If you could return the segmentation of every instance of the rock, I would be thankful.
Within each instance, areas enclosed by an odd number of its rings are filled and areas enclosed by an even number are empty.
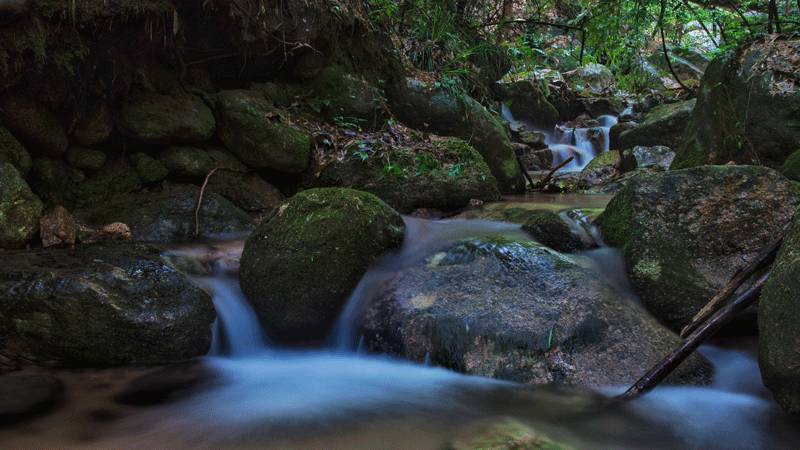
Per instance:
[[[797,150],[788,157],[785,161],[782,167],[782,173],[788,178],[795,181],[800,181],[800,150]]]
[[[323,117],[330,122],[339,126],[344,123],[349,123],[352,127],[372,130],[383,126],[387,115],[384,98],[380,91],[362,77],[346,72],[342,67],[332,66],[322,70],[312,84],[315,96],[311,102],[314,109]]]
[[[0,163],[0,248],[22,248],[32,240],[38,230],[39,220],[42,214],[43,206],[42,202],[31,190],[16,168],[9,163]]]
[[[527,232],[538,242],[557,251],[569,253],[581,250],[587,250],[590,246],[582,240],[581,235],[573,230],[558,213],[551,211],[536,211],[530,215],[521,228]]]
[[[604,185],[621,175],[621,156],[619,151],[613,150],[607,152],[601,153],[589,162],[581,172],[580,179],[581,183],[589,187],[595,187]]]
[[[697,105],[690,119],[683,144],[679,147],[673,147],[677,153],[674,168],[684,168],[707,164],[724,164],[730,161],[746,164],[761,164],[778,168],[787,157],[800,146],[800,123],[797,119],[800,108],[800,97],[797,80],[800,75],[797,64],[790,63],[800,51],[800,39],[755,41],[736,52],[730,52],[714,59],[708,67],[702,80],[697,99]]]
[[[498,87],[500,98],[509,109],[513,115],[515,119],[531,123],[546,128],[552,128],[559,120],[559,114],[557,109],[547,100],[547,90],[546,85],[533,82],[529,80],[510,83],[500,83]]]
[[[40,154],[57,157],[67,151],[68,138],[59,119],[43,105],[37,101],[28,97],[12,94],[8,94],[0,97],[0,115],[5,125],[25,146],[28,150]]]
[[[469,374],[533,384],[560,384],[602,386],[630,384],[679,344],[679,338],[659,324],[640,306],[613,289],[601,276],[577,264],[581,259],[562,255],[534,242],[499,236],[455,242],[417,264],[402,270],[383,284],[365,308],[362,331],[367,347],[373,352],[397,354],[413,361],[429,360],[432,364]],[[708,364],[695,357],[673,374],[672,382],[698,382],[706,379],[710,371]]]
[[[102,168],[106,161],[106,155],[102,151],[79,147],[71,147],[66,154],[66,161],[72,166],[81,170],[96,171]]]
[[[537,150],[533,150],[526,145],[524,147],[519,149],[518,156],[526,170],[532,171],[550,170],[553,166],[553,153],[549,148]],[[517,148],[519,148],[515,146],[515,152]]]
[[[216,123],[213,113],[199,97],[189,94],[161,94],[145,92],[136,92],[122,107],[119,113],[118,123],[121,131],[124,135],[150,145],[175,145],[201,143],[211,138],[214,134]]]
[[[205,354],[209,350],[211,339],[211,323],[216,318],[210,296],[184,276],[161,260],[158,249],[147,245],[117,244],[96,244],[68,249],[53,249],[23,252],[8,252],[3,257],[8,263],[0,267],[0,347],[1,357],[20,363],[65,367],[100,367],[127,364],[157,364],[183,360]]]
[[[37,195],[45,202],[52,205],[72,205],[74,198],[74,193],[78,184],[86,180],[85,174],[80,170],[70,166],[61,160],[42,157],[34,160],[32,172],[32,184]]]
[[[486,163],[497,180],[498,186],[503,193],[516,193],[523,192],[525,188],[525,181],[515,157],[509,134],[502,121],[473,99],[467,96],[456,98],[444,88],[431,86],[419,80],[409,78],[403,86],[396,86],[390,92],[390,108],[402,122],[414,128],[431,131],[441,135],[458,137],[467,140],[483,157]]]
[[[118,404],[139,406],[149,406],[169,403],[186,397],[202,388],[207,387],[219,376],[209,367],[198,361],[191,361],[168,366],[154,370],[133,380],[119,393],[113,398]]]
[[[334,160],[321,170],[317,184],[321,186],[347,187],[370,192],[401,212],[407,213],[419,208],[429,208],[445,210],[452,210],[466,207],[471,199],[490,201],[500,199],[496,180],[478,152],[463,140],[454,138],[432,140],[429,144],[422,142],[401,149],[378,143],[369,152],[349,151],[350,156],[342,160]],[[391,160],[392,171],[387,172],[386,160]]]
[[[284,200],[283,194],[275,187],[265,181],[258,174],[226,170],[219,170],[209,180],[207,191],[223,196],[238,207],[245,211],[262,214],[274,212]]]
[[[56,246],[70,246],[76,244],[79,227],[73,216],[64,207],[58,206],[53,209],[41,217],[40,222],[40,236],[42,240],[42,247],[45,248]]]
[[[130,163],[143,184],[148,185],[157,183],[165,179],[170,172],[162,162],[144,153],[134,153],[129,158]]]
[[[578,92],[586,92],[594,94],[602,94],[609,93],[612,89],[615,83],[615,79],[613,74],[605,65],[594,63],[589,63],[569,73],[564,73],[571,88]]]
[[[677,47],[669,50],[671,66],[676,75],[686,84],[696,83],[700,81],[710,61],[698,52]],[[647,58],[647,61],[663,72],[672,76],[668,65],[664,57],[663,50],[660,49]]]
[[[105,102],[100,102],[84,116],[79,120],[72,134],[73,139],[81,146],[87,147],[91,147],[102,143],[109,139],[114,129],[114,125],[113,112],[111,106]]]
[[[643,122],[636,127],[621,133],[619,137],[619,148],[624,150],[639,146],[665,146],[676,149],[680,146],[695,104],[695,98],[686,101],[658,106],[652,109],[646,114]]]
[[[134,168],[132,168],[127,158],[117,157],[110,160],[96,173],[84,181],[77,184],[74,191],[70,193],[70,204],[80,207],[98,205],[107,201],[116,195],[130,193],[138,191],[142,188],[142,182]]]
[[[790,182],[773,170],[761,167],[743,166],[706,166],[691,169],[640,175],[631,178],[608,205],[605,211],[597,220],[607,244],[621,248],[627,265],[631,283],[646,307],[658,318],[675,329],[684,326],[702,306],[722,288],[736,271],[743,267],[774,239],[791,219],[800,202],[797,192]]]
[[[225,147],[249,167],[256,169],[273,169],[288,173],[300,173],[308,167],[311,147],[310,138],[304,133],[292,127],[270,104],[262,94],[256,91],[232,90],[218,93],[217,109],[220,119],[218,134]]]
[[[46,412],[59,403],[63,397],[63,384],[56,378],[51,375],[43,374],[13,374],[0,376],[0,396],[3,400],[0,404],[0,426],[18,423]]]
[[[638,123],[630,121],[625,122],[620,122],[610,128],[609,133],[609,148],[615,150],[624,150],[620,142],[620,136],[621,134],[638,126]]]
[[[797,344],[797,324],[800,319],[800,306],[797,301],[800,290],[800,213],[795,219],[793,226],[787,235],[774,265],[768,282],[760,295],[758,311],[759,347],[759,363],[765,384],[772,392],[779,404],[789,413],[800,414],[800,348]]]
[[[202,181],[214,169],[224,169],[232,171],[245,172],[249,170],[237,158],[224,150],[212,148],[180,147],[170,147],[160,155],[159,159],[164,165],[172,176],[189,180]]]
[[[240,279],[243,291],[255,309],[269,335],[278,340],[306,340],[325,337],[330,330],[350,294],[369,267],[384,253],[399,246],[403,238],[404,224],[400,215],[372,194],[351,189],[333,188],[320,188],[302,192],[289,199],[270,220],[260,225],[247,240],[241,259]]]
[[[447,448],[454,450],[507,450],[511,449],[520,450],[571,450],[570,446],[556,442],[526,425],[514,419],[502,419],[497,421],[480,423],[470,423],[463,433],[454,440]]]
[[[525,130],[519,133],[519,140],[520,142],[530,146],[534,149],[540,150],[547,148],[545,141],[546,137],[545,137],[544,133],[538,132],[534,132]]]
[[[28,152],[19,142],[7,129],[0,125],[0,163],[9,163],[15,166],[22,176],[25,178],[32,168],[32,161]]]
[[[164,242],[184,241],[194,239],[195,225],[195,213],[200,187],[188,185],[174,185],[160,192],[138,193],[117,195],[102,204],[88,206],[75,212],[77,216],[88,224],[97,226],[114,222],[120,222],[128,225],[135,241]],[[208,237],[223,234],[248,232],[253,229],[252,219],[243,211],[224,198],[214,193],[206,192],[200,212],[200,237]]]
[[[661,146],[645,147],[641,146],[637,146],[630,150],[625,150],[634,158],[637,168],[642,169],[650,169],[660,171],[665,171],[669,169],[675,157],[675,153],[669,147]]]

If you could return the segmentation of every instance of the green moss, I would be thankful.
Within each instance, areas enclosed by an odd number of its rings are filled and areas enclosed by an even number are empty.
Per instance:
[[[788,178],[795,181],[800,181],[800,150],[797,150],[788,157],[785,161],[782,167],[782,173]]]
[[[0,125],[0,163],[8,162],[15,166],[19,171],[23,177],[27,176],[32,167],[32,161],[28,152],[16,138],[4,127]]]
[[[451,448],[455,450],[504,450],[508,449],[543,450],[571,450],[569,446],[552,440],[529,427],[515,420],[507,419],[491,425],[488,429],[472,430],[468,437],[453,442]]]
[[[33,193],[16,168],[11,163],[0,163],[0,248],[18,248],[23,247],[38,233],[39,220],[43,210],[43,205],[39,198]]]
[[[530,234],[539,242],[555,250],[565,252],[572,252],[586,248],[580,237],[571,230],[569,226],[557,213],[549,211],[542,211],[531,214],[523,225],[522,229]]]
[[[129,162],[140,178],[143,184],[152,184],[163,180],[170,172],[162,162],[144,153],[135,153],[129,157]]]

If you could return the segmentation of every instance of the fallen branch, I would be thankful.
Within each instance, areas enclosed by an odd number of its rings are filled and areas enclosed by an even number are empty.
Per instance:
[[[211,177],[217,172],[218,168],[214,168],[206,176],[201,188],[198,199],[197,205],[195,211],[195,237],[200,237],[200,226],[199,215],[201,208],[206,188]]]
[[[783,242],[783,233],[772,245],[764,249],[752,262],[735,273],[723,289],[716,295],[692,318],[691,322],[682,329],[681,334],[682,339],[686,337],[695,330],[734,296],[735,292],[754,274],[772,264],[776,257]]]
[[[574,156],[571,156],[551,170],[545,177],[533,186],[539,188],[546,186],[552,178],[555,173],[562,168],[567,165],[574,160]]]
[[[755,302],[769,277],[769,271],[758,278],[754,284],[733,301],[715,313],[712,317],[693,333],[674,351],[650,370],[624,393],[619,398],[623,400],[631,400],[653,389],[671,373],[707,339],[715,333],[735,316]]]
[[[535,184],[522,161],[521,160],[519,156],[520,155],[515,155],[518,164],[525,178],[532,188],[533,188]]]

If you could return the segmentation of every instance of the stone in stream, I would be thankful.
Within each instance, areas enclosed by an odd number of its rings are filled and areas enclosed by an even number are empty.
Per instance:
[[[619,136],[619,149],[624,150],[630,149],[636,146],[665,146],[671,148],[676,148],[680,146],[695,105],[695,98],[686,101],[658,106],[650,110],[645,116],[644,121],[634,128],[622,132]]]
[[[15,374],[0,376],[0,423],[0,427],[18,423],[46,412],[59,403],[63,397],[63,384],[53,376],[45,374],[29,374]]]
[[[800,344],[797,331],[800,320],[800,237],[800,213],[798,213],[775,262],[768,282],[761,294],[759,301],[758,323],[759,335],[759,362],[765,385],[770,389],[778,402],[785,410],[793,414],[800,414]]]
[[[3,256],[5,263],[0,268],[0,360],[19,365],[29,364],[72,367],[95,367],[130,364],[154,364],[178,361],[202,355],[208,351],[211,340],[211,323],[216,318],[210,296],[184,276],[163,261],[157,248],[143,244],[105,243],[79,246],[74,249],[55,249],[7,252]]]
[[[11,163],[0,163],[0,248],[22,248],[31,241],[38,231],[39,222],[43,209],[43,205],[41,201],[31,190],[17,169]]]
[[[580,176],[580,183],[588,187],[595,187],[604,185],[618,177],[622,174],[621,167],[621,156],[620,151],[612,150],[600,154],[591,160],[582,170]]]
[[[534,384],[561,384],[601,386],[629,384],[637,379],[680,343],[678,337],[658,323],[636,302],[618,292],[605,279],[580,265],[586,260],[561,254],[534,242],[495,236],[456,242],[421,262],[401,270],[376,291],[362,317],[362,334],[370,351],[400,355],[413,361],[429,360],[434,364],[464,373]],[[701,357],[693,356],[674,373],[670,382],[699,383],[708,379],[711,369]]]
[[[776,238],[790,221],[800,202],[798,192],[791,182],[772,169],[752,166],[705,166],[682,170],[633,176],[609,204],[597,222],[608,245],[620,248],[623,252],[632,284],[644,304],[658,318],[675,329],[685,325],[728,281],[737,270],[743,267]]]
[[[558,213],[551,211],[537,211],[530,214],[530,216],[523,225],[522,229],[527,232],[538,242],[548,247],[560,252],[572,252],[589,249],[593,246],[583,240],[580,233],[576,232]]]
[[[258,227],[247,240],[242,255],[240,277],[243,292],[254,307],[268,334],[279,340],[297,340],[322,338],[328,333],[350,294],[370,266],[384,253],[399,246],[403,239],[405,226],[399,214],[375,196],[365,192],[341,188],[321,188],[304,191],[287,200],[272,218]]]

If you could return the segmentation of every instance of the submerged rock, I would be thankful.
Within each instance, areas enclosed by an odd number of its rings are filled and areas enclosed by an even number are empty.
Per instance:
[[[502,419],[497,421],[478,423],[470,423],[461,434],[451,444],[449,448],[453,450],[506,450],[510,449],[523,450],[569,450],[573,447],[554,441],[545,435],[526,425],[514,419]]]
[[[31,190],[16,168],[11,163],[0,163],[0,248],[22,248],[34,237],[38,230],[39,222],[43,209],[43,205],[41,201]]]
[[[608,244],[622,249],[632,284],[646,306],[656,317],[675,328],[683,327],[703,305],[721,289],[735,272],[743,267],[774,239],[790,221],[800,202],[797,191],[787,179],[771,169],[751,166],[706,166],[664,173],[641,174],[630,179],[609,204],[597,221]]]
[[[260,225],[247,240],[242,256],[240,276],[243,291],[259,316],[267,331],[272,337],[282,340],[323,338],[331,328],[350,293],[370,266],[384,253],[400,245],[404,232],[404,224],[399,214],[372,194],[351,189],[321,188],[302,192],[289,199],[270,220]]]
[[[522,226],[522,229],[530,234],[538,242],[548,247],[560,252],[571,252],[588,249],[590,245],[583,241],[581,235],[571,228],[558,213],[551,211],[537,211],[532,213]]]
[[[800,322],[800,261],[800,214],[795,217],[794,225],[787,235],[776,261],[773,266],[768,283],[763,290],[759,300],[758,322],[759,336],[759,362],[765,385],[770,389],[778,402],[785,410],[793,414],[800,414],[800,347],[798,343],[797,327]]]
[[[176,145],[198,143],[206,141],[214,135],[216,124],[213,113],[199,97],[189,94],[162,94],[142,92],[138,92],[120,109],[118,120],[121,131],[127,136],[147,144]]]
[[[430,360],[433,364],[466,373],[534,384],[554,383],[605,386],[631,383],[680,343],[678,337],[655,321],[641,306],[620,294],[598,275],[580,266],[577,259],[565,256],[531,241],[520,241],[498,236],[457,242],[419,263],[402,270],[377,291],[377,296],[365,308],[362,330],[366,344],[371,351],[401,355],[413,361]],[[672,377],[672,382],[700,382],[707,379],[710,371],[709,365],[696,356],[682,365]]]
[[[619,136],[619,149],[626,150],[638,146],[665,146],[671,148],[679,148],[697,100],[692,99],[686,101],[670,104],[661,105],[654,108],[647,113],[643,122],[632,129],[622,132]]]
[[[25,178],[32,168],[32,160],[30,154],[22,145],[7,129],[0,125],[0,163],[10,163],[15,166],[22,176]]]
[[[46,412],[62,400],[64,388],[62,383],[52,375],[42,374],[13,374],[0,376],[0,396],[3,400],[0,404],[0,426],[14,424]]]
[[[3,122],[24,145],[30,151],[45,155],[56,157],[61,155],[67,150],[68,138],[60,120],[41,103],[29,97],[13,94],[9,94],[0,97],[0,116]]]
[[[163,262],[157,249],[147,245],[115,244],[98,244],[62,250],[49,249],[31,252],[9,252],[4,255],[5,262],[0,272],[0,356],[13,363],[76,367],[107,366],[125,364],[155,364],[182,360],[205,354],[209,349],[211,338],[211,323],[215,317],[213,305],[209,296],[187,278]]]

